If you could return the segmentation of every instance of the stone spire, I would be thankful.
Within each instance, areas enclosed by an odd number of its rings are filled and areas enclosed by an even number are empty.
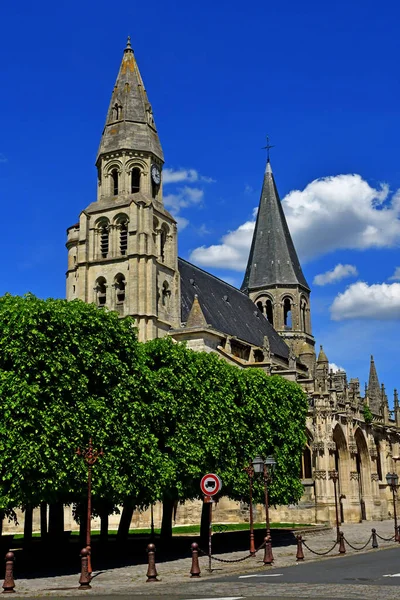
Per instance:
[[[100,144],[97,160],[105,153],[123,150],[132,150],[150,152],[163,162],[163,155],[155,124],[151,106],[148,100],[141,75],[131,46],[130,37],[128,37],[117,79],[114,87]]]
[[[246,271],[241,290],[247,293],[273,285],[300,285],[309,292],[309,288],[302,271],[286,220],[274,179],[270,162],[268,158],[265,172],[255,229]]]
[[[379,414],[380,410],[381,402],[381,389],[375,365],[373,356],[371,355],[369,376],[368,387],[368,391],[369,405],[371,409],[375,414]]]
[[[326,355],[322,345],[320,345],[320,350],[317,361],[318,364],[322,364],[329,365],[329,361]]]
[[[241,290],[249,296],[288,345],[296,357],[302,354],[311,375],[315,365],[314,339],[311,330],[310,290],[301,268],[278,194],[270,162],[268,157],[265,171],[257,218],[246,271]]]

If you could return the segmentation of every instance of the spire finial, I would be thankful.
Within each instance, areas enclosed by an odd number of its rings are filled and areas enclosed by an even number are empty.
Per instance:
[[[128,51],[132,51],[131,42],[131,38],[128,34],[126,46],[124,51],[126,52]]]
[[[274,145],[270,145],[269,141],[269,137],[267,134],[266,138],[267,142],[267,145],[261,149],[266,149],[267,151],[267,163],[271,162],[270,161],[270,149],[274,147]]]

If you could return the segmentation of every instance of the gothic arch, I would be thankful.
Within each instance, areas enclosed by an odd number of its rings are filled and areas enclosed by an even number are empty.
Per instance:
[[[339,496],[342,494],[348,497],[350,493],[350,471],[349,467],[350,461],[350,454],[349,452],[345,434],[341,425],[337,422],[332,434],[332,438],[336,445],[336,450],[334,456],[334,461],[333,468],[338,471],[339,477],[338,488]]]
[[[364,434],[360,427],[357,427],[354,434],[355,441],[357,446],[356,467],[359,477],[359,484],[360,502],[363,501],[367,497],[371,495],[371,465],[370,456],[366,439]]]
[[[313,475],[313,469],[315,466],[315,456],[313,456],[312,449],[313,436],[312,435],[308,428],[306,428],[306,442],[301,459],[301,479],[312,479]]]

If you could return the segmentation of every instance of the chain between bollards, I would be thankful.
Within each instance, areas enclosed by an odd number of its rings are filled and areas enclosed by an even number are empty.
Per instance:
[[[14,553],[10,551],[5,555],[6,564],[5,573],[5,578],[3,584],[3,593],[15,593],[15,586],[13,570],[14,570]]]
[[[79,589],[83,590],[92,589],[90,584],[92,579],[89,573],[89,566],[88,562],[89,556],[89,551],[87,547],[86,547],[81,550],[80,554],[81,558],[81,573],[79,581],[79,585],[80,585]]]
[[[197,543],[193,543],[191,544],[192,556],[192,563],[190,572],[191,578],[196,578],[200,577],[201,571],[200,572],[199,559],[199,548]]]
[[[154,544],[149,544],[147,547],[148,559],[148,563],[147,578],[146,582],[155,582],[159,581],[157,577],[158,574],[156,569],[155,560],[155,551],[156,549]]]

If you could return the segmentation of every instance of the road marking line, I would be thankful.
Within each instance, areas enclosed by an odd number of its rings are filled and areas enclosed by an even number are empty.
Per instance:
[[[245,597],[220,597],[216,598],[206,598],[194,599],[195,600],[241,600]],[[189,599],[192,600],[194,600],[193,599]]]
[[[400,573],[395,573],[397,574],[393,574],[383,575],[383,577],[400,577]]]
[[[283,576],[283,574],[275,573],[271,574],[261,574],[245,575],[237,577],[239,578],[248,578],[265,577],[276,577]]]

